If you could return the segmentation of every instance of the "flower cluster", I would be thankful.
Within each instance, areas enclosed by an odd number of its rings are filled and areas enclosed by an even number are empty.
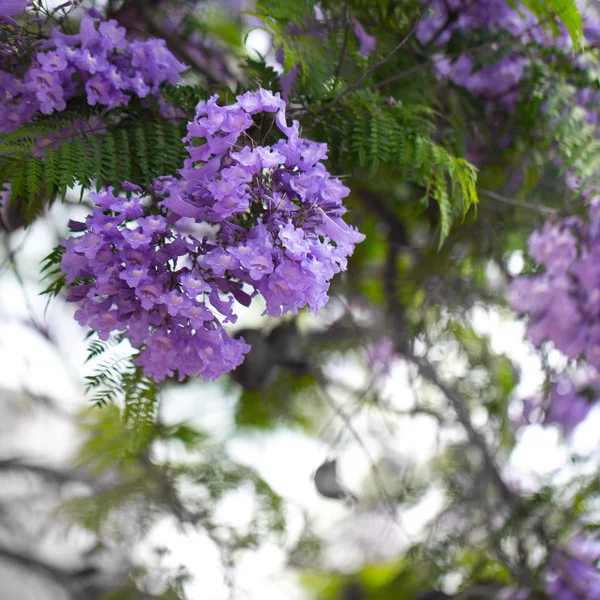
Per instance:
[[[0,24],[13,25],[19,25],[13,18],[15,16],[23,12],[28,4],[28,0],[0,0]]]
[[[561,375],[552,385],[547,397],[537,396],[523,400],[523,408],[521,418],[515,423],[516,427],[537,423],[548,425],[559,425],[567,436],[571,435],[579,424],[584,421],[592,409],[597,406],[600,399],[600,381],[596,372],[586,374],[582,381],[575,381],[566,375]]]
[[[242,5],[239,0],[206,0],[196,4],[190,20],[190,0],[152,0],[152,18],[148,19],[133,5],[127,4],[113,15],[119,24],[127,29],[128,35],[137,36],[145,31],[156,37],[175,38],[190,66],[199,70],[220,81],[229,81],[237,78],[231,55],[227,47],[217,36],[211,35],[202,28],[195,26],[196,17],[202,18],[203,13],[220,14],[232,20],[244,20],[254,18],[244,14]]]
[[[544,42],[547,38],[544,28],[539,24],[537,19],[528,9],[521,5],[517,7],[511,5],[505,0],[479,0],[475,1],[451,0],[435,0],[427,2],[429,12],[428,16],[420,21],[417,27],[417,36],[422,44],[428,44],[442,45],[447,43],[455,32],[471,32],[483,29],[494,33],[505,32],[513,37],[529,41]],[[561,37],[567,44],[568,36]]]
[[[330,176],[321,161],[326,157],[326,146],[300,138],[298,121],[287,125],[285,101],[265,89],[238,96],[235,105],[217,106],[217,96],[198,106],[196,118],[188,124],[187,148],[189,155],[178,177],[159,178],[151,188],[159,203],[151,209],[145,209],[138,198],[116,198],[110,189],[92,196],[97,208],[80,228],[84,235],[66,239],[62,267],[71,286],[70,300],[81,303],[76,318],[106,338],[112,331],[121,331],[140,352],[137,361],[156,381],[176,373],[212,379],[240,364],[249,347],[241,340],[232,340],[225,332],[220,321],[235,323],[234,300],[248,306],[253,296],[260,294],[266,302],[266,313],[276,317],[306,306],[316,312],[326,303],[330,279],[346,267],[347,258],[364,236],[344,223],[342,199],[350,192],[339,180]],[[284,137],[270,145],[260,145],[248,135],[256,116],[267,114]]]
[[[579,536],[572,539],[566,548],[557,549],[551,554],[547,576],[546,590],[550,597],[560,600],[600,600],[600,571],[597,566],[600,559],[600,540],[596,538]]]
[[[544,269],[534,275],[515,279],[511,286],[510,299],[512,308],[529,317],[528,335],[537,347],[547,341],[553,342],[554,346],[572,360],[583,355],[591,366],[600,370],[600,223],[597,202],[592,202],[590,225],[577,217],[546,223],[542,229],[533,233],[529,241],[529,254]]]
[[[440,54],[436,58],[435,65],[438,76],[466,88],[474,95],[496,103],[509,110],[514,108],[520,83],[531,60],[531,45],[556,48],[566,52],[572,49],[572,41],[564,26],[560,25],[557,36],[529,10],[521,4],[513,5],[505,0],[435,0],[427,2],[429,15],[420,21],[417,28],[417,37],[422,44],[440,47],[447,44],[454,33],[476,36],[478,31],[490,32],[500,40],[509,38],[510,52],[505,55],[499,52],[497,45],[492,44],[489,56],[481,58],[481,48],[476,52],[468,51],[452,59]],[[591,43],[597,42],[600,31],[600,20],[594,7],[582,6],[584,36]],[[583,58],[573,54],[574,66]]]
[[[552,386],[549,397],[550,407],[545,412],[545,422],[560,424],[567,435],[584,419],[600,397],[600,384],[597,373],[600,369],[600,198],[591,201],[589,223],[577,217],[546,223],[541,230],[534,232],[529,238],[529,254],[540,266],[539,272],[529,276],[518,277],[512,282],[510,290],[510,302],[513,309],[529,317],[528,336],[537,347],[549,341],[570,359],[584,358],[592,370],[582,385],[577,385],[563,376]],[[528,414],[544,403],[539,398],[526,401],[524,415],[526,423],[530,421]]]
[[[533,35],[542,30],[531,12],[521,7],[517,9],[508,5],[504,0],[485,0],[464,3],[457,0],[443,1],[434,0],[429,6],[429,15],[418,24],[417,35],[422,44],[440,46],[446,44],[455,32],[467,33],[481,29],[510,36],[521,41],[525,42]],[[467,89],[475,95],[490,101],[497,101],[506,106],[514,105],[516,89],[523,76],[527,60],[515,51],[482,67],[471,53],[467,52],[452,60],[442,55],[438,56],[435,65],[439,77],[446,78]]]
[[[243,354],[250,348],[241,341],[229,338],[213,314],[199,298],[210,297],[216,305],[221,306],[218,286],[205,281],[193,264],[196,243],[176,230],[165,216],[147,212],[138,197],[125,198],[115,197],[110,188],[91,196],[97,206],[84,223],[71,223],[73,229],[85,230],[82,236],[66,239],[62,267],[71,288],[68,300],[80,303],[74,318],[82,325],[87,325],[96,331],[101,339],[107,339],[112,331],[122,331],[134,347],[143,348],[136,360],[157,382],[179,370],[180,376],[202,374],[205,379],[215,379],[223,371],[232,369],[241,363]]]
[[[10,132],[40,111],[46,114],[65,109],[67,101],[81,91],[90,105],[101,105],[110,108],[126,105],[132,96],[145,97],[158,94],[160,85],[164,83],[177,83],[181,73],[186,67],[177,61],[162,39],[128,42],[125,37],[125,29],[118,27],[116,21],[97,22],[89,12],[82,19],[79,33],[75,35],[62,34],[57,27],[52,31],[50,39],[44,42],[40,51],[35,53],[31,65],[23,77],[0,69],[0,132]]]

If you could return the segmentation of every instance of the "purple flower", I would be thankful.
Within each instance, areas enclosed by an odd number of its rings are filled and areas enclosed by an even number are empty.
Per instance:
[[[251,239],[249,244],[241,244],[229,250],[232,255],[239,261],[240,266],[247,270],[251,279],[257,281],[272,272],[274,268],[272,256],[269,247],[254,243]]]
[[[185,295],[175,290],[171,290],[168,294],[164,294],[161,298],[162,302],[166,305],[169,315],[175,316],[181,312],[184,312],[192,306],[192,301]]]
[[[65,240],[62,267],[70,283],[80,276],[94,283],[69,296],[69,301],[78,302],[77,321],[96,330],[104,339],[112,331],[120,331],[138,351],[135,362],[157,381],[176,375],[213,379],[239,365],[249,348],[242,340],[231,340],[220,323],[236,323],[236,302],[248,306],[255,295],[263,294],[269,315],[276,316],[308,306],[314,313],[326,304],[330,278],[346,267],[347,257],[363,236],[342,221],[342,200],[349,190],[329,174],[320,161],[326,156],[326,146],[300,138],[298,124],[286,125],[284,101],[270,92],[262,90],[243,95],[234,106],[220,107],[215,96],[199,107],[185,139],[190,154],[178,176],[158,179],[148,188],[157,201],[146,209],[137,196],[126,198],[115,196],[112,187],[90,195],[96,206],[85,222],[82,234]],[[252,114],[277,112],[274,123],[285,139],[272,145],[247,146],[251,139],[239,133],[253,123]],[[102,42],[89,33],[90,50]],[[140,189],[125,182],[124,188],[141,194]],[[138,46],[136,53],[147,52],[146,46]]]
[[[259,146],[254,150],[259,156],[261,160],[263,168],[271,169],[276,168],[281,164],[285,163],[285,157],[276,150],[272,148],[266,148]]]
[[[239,261],[233,253],[220,249],[211,250],[204,258],[204,262],[205,266],[210,268],[217,276],[223,276],[227,270],[236,269],[239,265]]]
[[[36,58],[43,70],[50,73],[64,71],[68,65],[66,58],[63,54],[51,51],[46,53],[38,52]]]
[[[143,212],[143,208],[138,198],[134,197],[130,198],[116,198],[112,197],[110,200],[109,208],[117,213],[119,213],[122,218],[132,218],[134,219],[142,216]]]
[[[249,91],[242,95],[237,96],[236,98],[239,103],[244,110],[251,115],[257,114],[263,110],[262,100],[260,96],[253,92]]]
[[[119,27],[117,21],[113,20],[110,20],[106,22],[101,22],[98,28],[99,34],[103,41],[103,45],[105,49],[110,50],[116,49],[123,50],[127,47],[126,35],[125,28]]]
[[[551,405],[545,420],[546,423],[560,425],[564,430],[567,435],[570,435],[578,424],[586,418],[598,397],[598,393],[589,388],[587,396],[585,390],[579,391],[572,382],[563,376],[557,383],[553,385],[552,390],[550,395]],[[588,397],[591,393],[592,397]]]
[[[367,34],[359,21],[353,17],[352,20],[354,33],[359,43],[359,51],[363,56],[367,57],[375,50],[377,41],[375,36]]]
[[[0,88],[9,95],[0,94],[0,130],[10,132],[40,111],[46,114],[64,110],[69,99],[84,89],[89,105],[100,105],[112,108],[127,104],[133,95],[144,98],[150,94],[159,96],[162,83],[177,83],[184,68],[167,49],[163,39],[129,43],[125,36],[125,30],[112,21],[98,23],[94,11],[88,11],[81,21],[79,34],[65,35],[56,27],[51,32],[50,38],[38,47],[43,50],[36,53],[28,71],[20,78],[0,72]],[[26,3],[19,0],[2,0],[0,22],[13,19],[9,16],[23,10]]]
[[[163,287],[155,283],[147,283],[137,287],[137,293],[141,302],[142,307],[148,311],[154,308],[156,304],[158,304],[163,295]]]
[[[146,246],[151,243],[152,239],[151,234],[141,228],[137,228],[132,230],[129,229],[123,230],[122,234],[124,239],[129,243],[131,247],[135,249]]]
[[[147,234],[151,235],[155,233],[165,233],[167,230],[167,224],[166,220],[163,216],[159,215],[151,215],[137,220],[138,225],[141,226],[142,230]]]
[[[279,237],[283,245],[286,250],[285,253],[289,258],[302,261],[306,257],[310,250],[310,247],[308,243],[305,239],[305,232],[300,228],[294,228],[293,224],[289,221],[279,232]]]
[[[149,283],[150,281],[147,268],[141,265],[131,264],[119,273],[119,277],[127,283],[130,287],[135,288],[139,286],[143,283]]]
[[[539,345],[547,341],[553,342],[556,348],[573,360],[583,355],[595,369],[600,369],[600,314],[597,308],[600,297],[600,271],[597,255],[600,250],[597,246],[598,241],[594,233],[597,227],[597,215],[593,210],[589,226],[577,217],[547,224],[529,237],[529,253],[540,264],[541,270],[533,276],[516,278],[511,286],[510,299],[514,309],[529,316],[528,333],[534,344]]]
[[[0,14],[2,14],[10,16],[14,16],[19,14],[25,10],[28,4],[28,0],[0,0]]]
[[[211,290],[210,286],[200,274],[192,272],[183,276],[181,281],[184,290],[191,298],[195,299],[198,295]]]
[[[573,538],[566,549],[559,547],[554,550],[550,558],[546,574],[546,592],[553,598],[560,600],[600,600],[600,571],[596,565],[600,558],[599,543],[597,538],[579,536]]]
[[[235,152],[231,153],[232,158],[239,162],[239,164],[243,166],[248,168],[249,173],[253,174],[258,172],[261,169],[262,163],[260,155],[256,152],[252,150],[246,145],[240,152]]]

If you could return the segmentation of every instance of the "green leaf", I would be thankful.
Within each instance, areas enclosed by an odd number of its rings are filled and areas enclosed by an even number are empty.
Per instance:
[[[575,47],[580,47],[583,42],[583,36],[582,19],[581,14],[575,0],[521,0],[521,3],[535,14],[542,23],[547,23],[552,28],[554,35],[558,35],[559,30],[556,22],[561,22],[565,27],[571,37]],[[516,6],[517,2],[511,1],[512,6]]]

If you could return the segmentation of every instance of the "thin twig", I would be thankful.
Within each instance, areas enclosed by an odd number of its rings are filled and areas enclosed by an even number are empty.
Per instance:
[[[482,195],[496,201],[518,207],[536,211],[544,214],[553,215],[558,214],[558,210],[553,208],[539,205],[535,205],[513,199],[507,197],[492,191],[484,189],[479,189],[478,192]]]
[[[83,474],[70,471],[65,471],[42,465],[26,462],[19,458],[8,458],[0,460],[0,473],[17,472],[29,473],[40,477],[46,480],[62,485],[72,482],[79,482],[94,486],[94,482]]]
[[[35,572],[64,586],[68,589],[71,589],[78,579],[93,573],[86,569],[70,571],[61,568],[44,562],[34,557],[9,548],[0,546],[0,558],[11,562],[27,569]]]
[[[386,509],[393,520],[399,527],[406,539],[410,541],[410,537],[402,526],[396,511],[396,506],[387,490],[384,480],[376,463],[363,439],[356,430],[351,419],[343,409],[331,396],[327,391],[325,386],[326,382],[323,378],[319,371],[313,372],[320,386],[320,389],[325,400],[334,411],[343,420],[352,436],[360,447],[370,464],[374,481]]]
[[[350,21],[348,7],[348,0],[346,0],[344,10],[344,18],[345,24],[343,44],[340,57],[338,63],[334,76],[334,82],[333,87],[335,88],[341,73],[345,59],[348,46],[349,37]]]
[[[422,71],[426,70],[432,66],[436,61],[434,58],[429,61],[415,65],[412,67],[406,70],[391,76],[372,85],[370,89],[376,89],[397,81],[406,77],[413,75]]]
[[[24,304],[28,311],[30,320],[39,331],[46,330],[38,321],[35,315],[35,311],[28,293],[27,293],[25,281],[23,279],[17,265],[16,257],[11,250],[10,245],[9,238],[5,235],[1,237],[7,255],[7,259],[12,270],[14,276],[20,288],[23,295]]]
[[[320,112],[328,110],[339,103],[346,95],[358,89],[367,78],[376,70],[383,65],[399,50],[407,43],[412,36],[418,25],[419,21],[417,20],[405,38],[387,55],[378,62],[373,65],[352,85],[348,87],[343,91],[330,103],[323,108]]]
[[[498,490],[505,501],[515,508],[517,502],[515,496],[509,489],[500,474],[498,468],[485,440],[473,425],[470,414],[464,403],[460,392],[453,386],[444,382],[440,377],[435,369],[427,359],[414,356],[409,356],[410,360],[417,366],[421,375],[436,386],[447,399],[454,410],[459,421],[467,433],[468,438],[471,444],[479,449],[486,469]]]

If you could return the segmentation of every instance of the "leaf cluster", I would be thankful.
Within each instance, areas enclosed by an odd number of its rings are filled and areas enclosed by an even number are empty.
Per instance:
[[[323,127],[328,143],[330,162],[349,170],[364,167],[372,178],[381,168],[390,167],[397,169],[400,180],[417,184],[425,188],[424,201],[432,199],[438,204],[440,212],[440,243],[447,238],[453,219],[463,215],[478,202],[476,187],[477,170],[463,158],[457,156],[436,141],[435,111],[426,105],[406,105],[391,98],[384,98],[370,90],[358,90],[348,94],[340,101],[338,110],[332,110],[331,118],[320,120],[319,125]]]

